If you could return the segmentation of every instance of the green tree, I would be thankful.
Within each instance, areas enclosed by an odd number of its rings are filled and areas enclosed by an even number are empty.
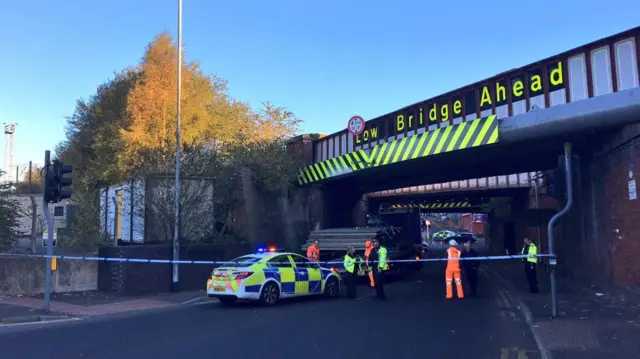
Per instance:
[[[11,183],[0,183],[0,250],[5,250],[13,245],[14,242],[20,234],[20,220],[23,214],[23,213],[18,203],[15,199]],[[0,177],[4,176],[4,172],[0,171]]]
[[[96,92],[90,99],[77,101],[75,113],[67,119],[66,138],[56,149],[57,157],[73,167],[72,201],[77,207],[75,220],[70,225],[71,229],[70,234],[61,244],[88,250],[95,249],[96,245],[105,242],[105,237],[101,235],[100,220],[100,208],[98,188],[106,184],[118,183],[124,179],[127,170],[120,161],[120,153],[123,143],[120,131],[129,121],[127,114],[127,97],[139,74],[135,70],[126,69],[97,88]]]
[[[61,143],[56,150],[57,156],[66,163],[74,166],[73,176],[74,180],[73,189],[82,191],[93,190],[97,182],[112,183],[120,181],[124,176],[127,170],[118,158],[124,144],[120,130],[130,122],[127,112],[127,98],[138,77],[138,71],[127,69],[117,74],[111,80],[99,86],[95,94],[88,100],[79,100],[73,115],[67,119],[66,134],[66,140]]]

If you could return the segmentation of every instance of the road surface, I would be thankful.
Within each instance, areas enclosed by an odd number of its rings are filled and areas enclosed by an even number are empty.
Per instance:
[[[386,302],[374,301],[369,288],[359,287],[359,300],[339,299],[335,300],[317,299],[284,302],[276,307],[266,308],[251,304],[228,308],[215,303],[98,319],[82,320],[40,327],[29,326],[0,329],[0,351],[2,358],[66,359],[79,358],[99,359],[148,358],[219,358],[263,358],[267,359],[302,358],[315,359],[368,357],[372,359],[455,358],[489,359],[518,358],[518,350],[529,359],[539,358],[531,332],[506,293],[493,286],[482,276],[479,297],[446,301],[443,263],[430,263],[419,273],[414,273],[404,281],[388,284]]]

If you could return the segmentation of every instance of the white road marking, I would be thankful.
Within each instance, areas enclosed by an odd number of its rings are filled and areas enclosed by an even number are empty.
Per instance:
[[[209,298],[206,296],[203,296],[199,297],[193,298],[182,303],[180,304],[185,305],[186,305],[190,304],[195,303],[202,300],[202,299]]]
[[[215,303],[219,301],[217,298],[206,298],[208,299],[200,302],[196,302],[190,305],[198,306],[205,305],[207,305],[213,303]]]

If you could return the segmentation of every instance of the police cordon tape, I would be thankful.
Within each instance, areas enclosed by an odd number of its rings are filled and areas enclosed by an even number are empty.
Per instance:
[[[233,260],[221,261],[203,261],[181,260],[169,260],[155,259],[133,258],[100,257],[82,256],[69,256],[63,255],[57,256],[26,254],[4,253],[0,253],[0,257],[15,257],[38,258],[54,258],[58,260],[97,261],[128,263],[143,263],[166,264],[206,264],[211,265],[234,264]],[[544,257],[555,258],[555,255],[547,254],[538,254],[536,255],[511,255],[489,256],[467,257],[458,258],[461,260],[504,260],[509,259],[542,258]],[[414,259],[392,260],[387,261],[386,263],[404,263],[427,262],[437,262],[448,261],[448,258],[427,258],[423,259]],[[343,261],[335,260],[336,261],[316,262],[320,265],[343,264]],[[290,262],[277,262],[279,264],[290,264]],[[365,261],[355,261],[359,264]],[[301,264],[298,261],[293,264]],[[256,263],[246,263],[250,265]],[[369,263],[378,263],[372,261]],[[269,262],[275,264],[276,262]]]

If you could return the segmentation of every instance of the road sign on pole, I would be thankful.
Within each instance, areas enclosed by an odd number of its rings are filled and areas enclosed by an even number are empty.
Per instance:
[[[363,118],[359,116],[354,116],[349,119],[347,128],[349,132],[353,135],[359,135],[364,131],[365,127],[365,122]]]

